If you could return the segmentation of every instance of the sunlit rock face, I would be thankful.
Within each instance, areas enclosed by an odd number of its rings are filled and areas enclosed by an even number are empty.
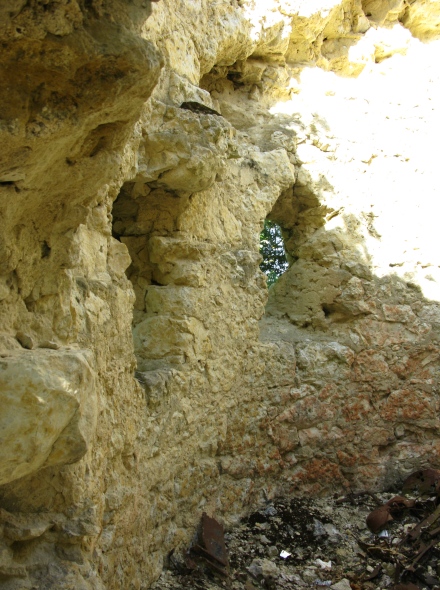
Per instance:
[[[166,553],[189,543],[203,510],[231,522],[266,493],[320,494],[346,488],[373,488],[394,483],[416,467],[439,464],[438,380],[440,312],[436,141],[439,120],[438,27],[440,15],[435,1],[269,0],[123,2],[118,0],[32,3],[10,0],[0,7],[1,64],[0,163],[0,437],[2,452],[0,463],[0,580],[5,589],[146,589],[160,573]],[[259,266],[259,233],[266,216],[281,225],[290,267],[268,293]]]
[[[8,483],[50,465],[72,463],[83,457],[92,440],[96,424],[96,408],[94,380],[86,359],[81,353],[40,350],[34,351],[26,351],[4,355],[0,362],[0,395],[2,410],[0,425],[2,456],[0,467],[1,484]]]

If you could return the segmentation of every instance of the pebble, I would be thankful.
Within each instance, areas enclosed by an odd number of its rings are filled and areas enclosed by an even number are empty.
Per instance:
[[[314,519],[314,528],[313,533],[315,537],[319,537],[323,536],[327,534],[327,532],[323,524],[323,523],[316,519]]]
[[[34,343],[31,337],[23,332],[21,331],[20,331],[16,333],[16,338],[22,347],[29,350],[34,348]]]
[[[329,537],[329,541],[332,543],[339,543],[341,539],[341,533],[335,527],[335,526],[330,523],[326,523],[323,528],[328,535]]]
[[[269,505],[264,511],[264,515],[269,516],[276,516],[277,514],[277,510],[271,505]]]
[[[332,568],[332,563],[330,559],[328,562],[326,562],[318,558],[315,561],[316,564],[322,568],[320,569],[329,570]]]
[[[280,573],[278,568],[275,563],[267,559],[256,559],[246,568],[249,572],[255,579],[259,580],[270,576],[277,577]]]
[[[338,582],[330,587],[333,590],[351,590],[351,586],[349,580],[345,578],[343,578]]]
[[[271,561],[267,559],[263,559],[261,560],[261,564],[263,575],[264,577],[271,576],[277,577],[279,575],[280,571],[276,564]]]
[[[391,577],[394,577],[395,571],[395,566],[391,563],[385,563],[386,562],[382,563],[382,565],[383,570]]]
[[[60,348],[59,344],[53,341],[45,340],[39,344],[39,348],[44,348],[48,349],[57,350]]]
[[[315,580],[317,579],[316,570],[315,568],[306,568],[302,573],[302,579],[307,583],[311,583]]]
[[[268,547],[267,552],[270,557],[277,557],[278,555],[278,550],[276,546],[272,545],[273,546]]]

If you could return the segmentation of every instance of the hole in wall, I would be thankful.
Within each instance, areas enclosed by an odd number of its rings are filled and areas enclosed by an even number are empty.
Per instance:
[[[333,312],[333,311],[332,307],[326,304],[322,304],[322,310],[324,313],[325,318],[329,318]]]
[[[126,121],[118,121],[99,125],[88,134],[81,144],[75,147],[66,159],[67,165],[71,166],[75,165],[77,161],[83,158],[93,158],[102,152],[106,151],[110,152],[126,138],[128,129]]]
[[[261,271],[267,276],[267,287],[272,286],[287,269],[289,265],[286,256],[282,231],[279,225],[269,219],[266,219],[262,230],[260,234],[260,252],[262,259],[260,266]]]
[[[43,242],[41,245],[41,258],[47,258],[50,256],[51,250],[51,249],[47,241],[43,241]]]

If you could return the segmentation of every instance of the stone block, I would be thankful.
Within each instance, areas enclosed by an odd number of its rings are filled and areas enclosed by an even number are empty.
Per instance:
[[[94,382],[94,373],[90,366],[90,354],[86,351],[37,349],[32,351],[15,351],[0,358],[0,403],[2,410],[0,416],[0,446],[2,450],[0,461],[0,484],[4,484],[35,472],[43,467],[73,463],[81,458],[88,449],[95,429],[97,409],[97,403]]]

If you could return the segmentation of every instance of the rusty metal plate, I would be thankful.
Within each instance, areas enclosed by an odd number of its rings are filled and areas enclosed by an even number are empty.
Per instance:
[[[224,566],[227,567],[228,563],[225,543],[223,526],[213,518],[209,517],[206,513],[203,513],[202,518],[202,525],[201,536],[202,542],[207,552],[217,561]]]

